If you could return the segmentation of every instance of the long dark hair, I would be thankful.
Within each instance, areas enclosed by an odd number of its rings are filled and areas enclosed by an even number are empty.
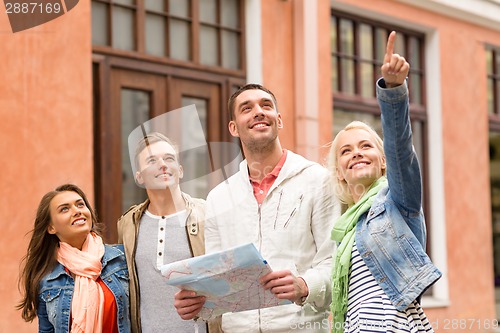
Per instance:
[[[36,317],[38,304],[39,285],[43,277],[53,269],[57,263],[56,253],[59,243],[58,237],[54,234],[48,234],[48,228],[51,222],[50,209],[50,204],[53,198],[62,192],[71,191],[76,193],[83,199],[91,214],[92,220],[92,231],[100,236],[101,227],[97,220],[96,215],[89,202],[85,194],[78,186],[71,184],[64,184],[47,193],[42,198],[38,207],[31,238],[28,246],[27,253],[22,260],[23,267],[19,279],[19,288],[23,296],[21,302],[15,307],[19,310],[22,310],[22,318],[26,321],[30,322]]]

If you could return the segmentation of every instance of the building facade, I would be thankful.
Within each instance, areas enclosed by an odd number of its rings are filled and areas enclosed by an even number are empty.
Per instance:
[[[17,286],[19,264],[27,246],[35,212],[41,196],[61,183],[73,182],[81,186],[90,197],[106,227],[106,241],[116,241],[116,220],[128,206],[144,199],[144,193],[133,181],[128,150],[128,135],[142,123],[194,103],[205,141],[235,143],[228,133],[226,103],[232,91],[246,82],[260,82],[275,93],[284,124],[280,135],[283,146],[323,164],[332,136],[351,119],[363,119],[377,128],[379,115],[373,88],[381,62],[388,32],[395,30],[399,33],[395,51],[405,56],[411,64],[409,80],[414,141],[424,174],[424,199],[428,231],[428,253],[445,275],[423,296],[423,306],[437,332],[491,332],[497,325],[495,285],[500,283],[500,220],[500,1],[486,0],[449,1],[445,0],[215,0],[157,1],[135,0],[95,0],[77,2],[62,15],[36,27],[14,33],[7,11],[0,13],[0,44],[3,50],[0,65],[0,112],[2,116],[0,147],[7,170],[0,175],[3,198],[0,209],[3,231],[0,235],[0,299],[0,332],[36,332],[36,323],[24,323],[15,307],[20,298]],[[205,157],[195,151],[184,155],[187,165],[198,166],[184,189],[202,198],[214,184],[210,179],[197,179],[217,168],[198,162]],[[181,140],[201,134],[192,131],[190,117],[171,130]]]

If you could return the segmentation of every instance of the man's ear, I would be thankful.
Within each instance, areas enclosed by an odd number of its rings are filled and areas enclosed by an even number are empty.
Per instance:
[[[234,121],[230,121],[228,124],[228,128],[230,133],[233,137],[239,137],[239,135],[237,127]]]
[[[278,113],[277,117],[277,121],[278,129],[282,129],[283,127],[283,121],[280,113]]]
[[[144,180],[143,179],[140,171],[136,171],[135,177],[136,179],[137,184],[142,185],[144,184]]]

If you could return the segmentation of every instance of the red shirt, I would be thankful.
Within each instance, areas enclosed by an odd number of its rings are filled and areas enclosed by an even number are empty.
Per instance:
[[[103,292],[104,296],[103,322],[102,329],[102,333],[118,333],[117,314],[118,311],[114,295],[110,289],[105,284],[100,277],[96,281],[100,286]],[[69,325],[71,328],[72,320],[72,316],[70,316],[70,321]],[[69,273],[67,269],[65,270]]]
[[[285,163],[287,154],[287,150],[283,148],[283,153],[279,161],[272,171],[265,176],[260,183],[251,179],[250,179],[253,189],[254,195],[259,205],[261,205],[267,194],[270,188],[271,188],[279,174],[280,171]]]
[[[118,312],[116,303],[114,295],[112,292],[99,277],[96,282],[101,286],[104,296],[103,322],[102,331],[104,333],[118,333],[117,312]]]

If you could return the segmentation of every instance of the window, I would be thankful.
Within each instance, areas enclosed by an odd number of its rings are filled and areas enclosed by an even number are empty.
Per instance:
[[[335,136],[345,125],[354,120],[361,120],[367,122],[381,135],[380,111],[376,100],[375,89],[376,80],[381,76],[380,69],[385,53],[388,35],[393,29],[398,33],[395,46],[395,52],[405,56],[411,66],[408,81],[410,96],[410,112],[413,134],[413,141],[420,163],[423,179],[424,198],[423,203],[427,226],[430,233],[430,221],[427,179],[427,118],[425,100],[425,90],[424,35],[420,33],[399,27],[391,26],[359,17],[332,9],[331,27],[332,67],[332,81],[334,105],[333,116],[334,123],[333,130]],[[430,254],[430,242],[428,242],[428,250]]]
[[[241,0],[92,0],[92,42],[94,49],[103,52],[116,52],[126,54],[134,53],[147,57],[152,56],[158,59],[186,62],[200,66],[218,67],[230,70],[243,70],[243,40],[242,36],[243,18],[243,4]]]
[[[486,46],[487,84],[488,111],[489,117],[489,126],[490,130],[489,137],[490,175],[491,207],[493,236],[494,276],[495,291],[497,308],[500,302],[500,47]],[[497,309],[497,317],[500,315]]]
[[[490,120],[490,129],[500,132],[500,47],[487,46],[486,50],[486,54],[488,93],[488,112]]]
[[[145,190],[136,184],[129,157],[128,137],[134,129],[152,119],[182,107],[194,104],[202,130],[192,133],[193,118],[182,119],[182,124],[191,124],[167,129],[165,134],[181,145],[190,139],[205,137],[213,157],[216,149],[221,161],[211,161],[210,165],[199,161],[208,161],[204,151],[191,150],[180,156],[185,172],[181,189],[194,197],[206,198],[207,191],[217,184],[215,177],[199,177],[218,169],[217,165],[234,156],[231,146],[221,144],[235,141],[227,131],[228,116],[225,105],[232,91],[246,82],[243,42],[244,38],[244,0],[92,0],[93,87],[94,109],[94,169],[96,208],[106,226],[104,237],[107,242],[116,242],[116,221],[131,205],[141,203],[146,197]]]

